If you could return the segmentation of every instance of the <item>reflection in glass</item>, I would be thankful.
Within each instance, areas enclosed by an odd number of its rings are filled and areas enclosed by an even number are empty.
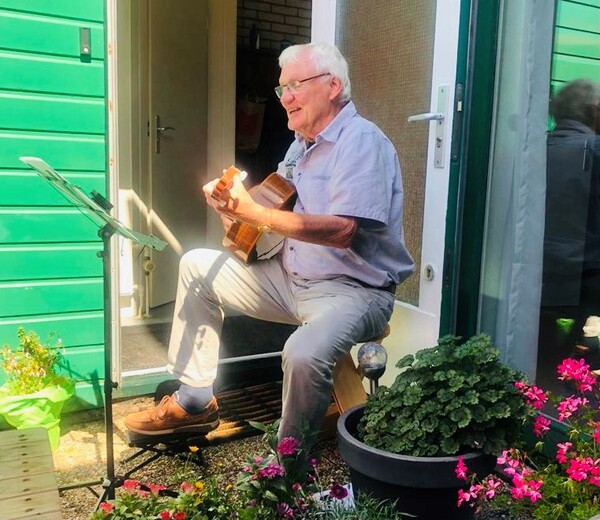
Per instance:
[[[547,152],[546,220],[545,225],[540,334],[540,345],[538,357],[538,384],[551,384],[554,379],[554,368],[565,357],[585,358],[593,369],[600,369],[600,351],[598,339],[600,330],[600,295],[600,135],[600,83],[586,79],[578,79],[565,84],[552,99],[549,110],[556,127],[548,134]],[[571,389],[554,388],[554,390],[565,393]]]

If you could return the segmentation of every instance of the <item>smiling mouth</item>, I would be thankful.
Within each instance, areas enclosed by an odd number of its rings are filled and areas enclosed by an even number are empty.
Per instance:
[[[299,108],[294,108],[289,110],[288,111],[288,115],[291,115],[296,112],[300,110]]]

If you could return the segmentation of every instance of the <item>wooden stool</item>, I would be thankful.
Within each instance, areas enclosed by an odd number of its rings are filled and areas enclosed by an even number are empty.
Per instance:
[[[337,362],[334,368],[333,379],[332,403],[328,409],[321,430],[321,438],[327,438],[335,435],[337,418],[349,408],[365,403],[367,399],[367,394],[363,386],[362,381],[363,376],[355,365],[351,354],[347,353]],[[383,332],[378,336],[365,340],[364,343],[369,342],[375,342],[379,343],[390,334],[390,327],[388,323]]]

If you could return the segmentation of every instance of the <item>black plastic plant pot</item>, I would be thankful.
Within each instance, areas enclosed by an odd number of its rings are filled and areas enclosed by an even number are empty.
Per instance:
[[[457,507],[458,490],[465,487],[465,483],[456,477],[455,470],[459,456],[441,457],[418,457],[395,454],[367,446],[356,438],[357,426],[364,413],[364,404],[348,410],[339,417],[337,425],[338,445],[341,456],[349,467],[354,494],[364,493],[378,499],[396,501],[396,510],[414,515],[418,520],[468,520],[474,518],[474,509],[468,506]],[[495,457],[479,453],[467,453],[462,455],[469,471],[484,477],[493,471],[495,464]]]

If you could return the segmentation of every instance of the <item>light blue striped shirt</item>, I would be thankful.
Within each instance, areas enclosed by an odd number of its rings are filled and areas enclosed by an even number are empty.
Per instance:
[[[313,280],[331,279],[346,276],[375,287],[384,287],[392,283],[400,283],[414,271],[413,261],[404,244],[403,229],[403,191],[399,161],[393,145],[377,126],[359,115],[353,103],[349,101],[334,119],[316,138],[315,143],[308,148],[305,140],[297,134],[277,172],[293,181],[298,195],[293,211],[298,213],[349,216],[358,218],[359,226],[351,248],[342,249],[317,245],[289,238],[285,242],[282,253],[284,269],[294,278]]]

